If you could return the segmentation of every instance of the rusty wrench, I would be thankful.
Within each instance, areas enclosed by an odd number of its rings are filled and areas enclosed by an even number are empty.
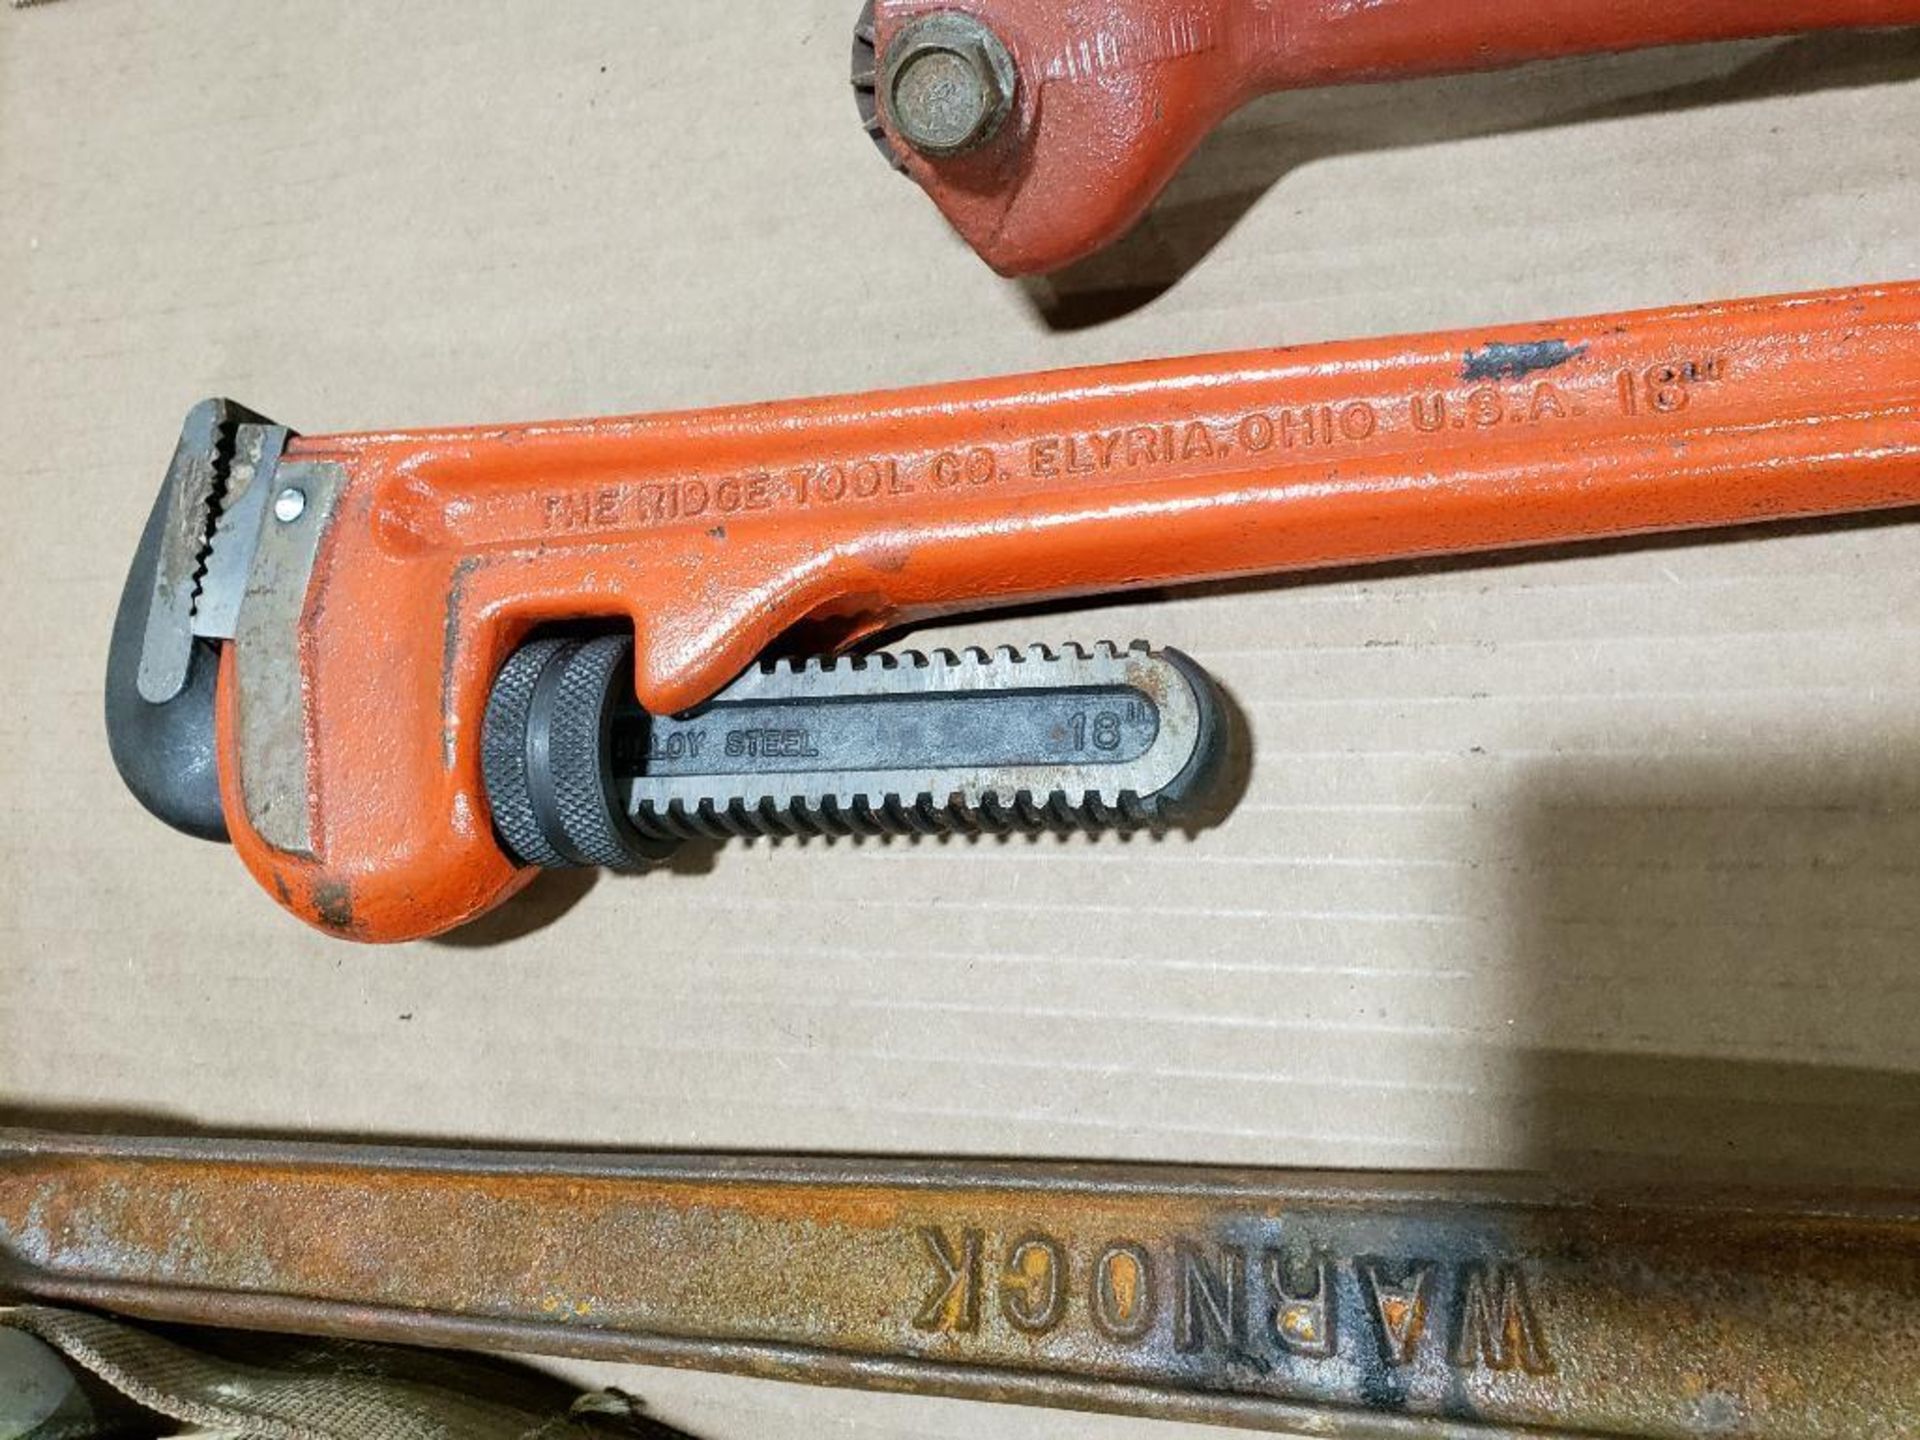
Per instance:
[[[799,1380],[1372,1437],[1741,1436],[1749,1440],[1826,1440],[1911,1433],[1920,1417],[1920,1212],[1905,1199],[1565,1190],[1536,1180],[1110,1166],[496,1153],[209,1141],[114,1140],[0,1131],[0,1296],[102,1307],[149,1319],[661,1363]]]

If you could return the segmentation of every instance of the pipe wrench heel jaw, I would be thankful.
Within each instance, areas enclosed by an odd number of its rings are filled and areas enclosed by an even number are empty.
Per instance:
[[[124,591],[107,681],[108,730],[128,787],[161,819],[192,834],[229,839],[262,887],[308,924],[353,939],[393,942],[441,933],[486,912],[544,867],[644,868],[694,837],[1162,828],[1187,820],[1210,798],[1227,727],[1213,684],[1185,657],[1138,647],[891,655],[754,665],[716,694],[708,681],[735,648],[760,648],[812,599],[789,586],[744,637],[651,654],[650,680],[705,699],[683,715],[651,716],[637,699],[634,634],[527,638],[540,622],[592,623],[607,616],[609,590],[641,628],[683,634],[723,605],[647,580],[708,544],[705,522],[627,540],[609,562],[599,546],[487,545],[485,532],[451,537],[420,524],[418,473],[435,474],[434,504],[519,512],[543,497],[511,471],[519,440],[369,435],[305,441],[228,401],[210,401],[192,411]],[[586,425],[588,466],[606,449],[643,457],[618,420]],[[716,559],[715,585],[753,589],[760,572],[750,560]],[[813,533],[797,525],[783,543],[803,553]]]
[[[158,818],[192,836],[230,841],[253,876],[286,910],[327,933],[371,941],[423,938],[471,919],[513,892],[531,876],[500,852],[480,802],[477,758],[441,738],[452,689],[437,667],[456,556],[425,549],[405,564],[381,564],[386,550],[366,499],[384,475],[379,462],[363,464],[353,444],[301,444],[288,429],[228,400],[214,398],[191,410],[122,591],[106,673],[106,719],[114,759],[131,792]],[[456,634],[464,654],[493,637],[463,629]]]
[[[210,399],[191,409],[125,583],[109,652],[104,702],[110,747],[125,784],[152,814],[183,833],[232,843],[259,882],[290,911],[330,933],[362,934],[351,897],[379,877],[334,873],[320,858],[324,757],[314,753],[314,679],[307,671],[308,612],[316,573],[332,540],[349,470],[335,458],[288,457],[291,431],[230,400]]]
[[[251,543],[238,538],[272,481],[288,432],[227,399],[209,399],[190,410],[123,587],[110,644],[105,697],[106,724],[112,756],[126,785],[149,811],[174,828],[201,838],[226,841],[230,831],[221,801],[216,739],[216,685],[222,640],[231,639]],[[216,545],[221,549],[221,565],[214,569]]]

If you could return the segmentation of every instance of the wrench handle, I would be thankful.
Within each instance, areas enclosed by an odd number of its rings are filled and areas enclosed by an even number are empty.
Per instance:
[[[1920,7],[1908,0],[1789,0],[1760,5],[1748,0],[1682,0],[1666,3],[1597,5],[1583,0],[1481,0],[1449,4],[1440,16],[1434,0],[1382,0],[1359,6],[1347,0],[1312,0],[1308,5],[1270,9],[1240,5],[1227,11],[1230,21],[1244,27],[1249,69],[1259,90],[1398,79],[1492,69],[1554,58],[1833,29],[1904,25],[1920,20]]]
[[[986,143],[958,156],[920,154],[900,134],[886,105],[879,112],[892,151],[982,259],[1005,275],[1041,273],[1064,267],[1119,237],[1135,222],[1203,138],[1241,105],[1267,91],[1485,70],[1556,57],[1812,31],[1920,24],[1920,0],[1623,0],[1605,4],[1584,0],[1257,0],[976,0],[967,6],[1004,43],[1021,77],[1012,117]],[[877,46],[882,57],[908,22],[949,0],[876,0]]]
[[[1522,1177],[1369,1176],[1141,1166],[888,1162],[755,1156],[599,1156],[77,1137],[0,1131],[0,1295],[158,1320],[686,1366],[803,1381],[1048,1404],[1346,1437],[1740,1436],[1801,1440],[1910,1434],[1920,1409],[1920,1332],[1903,1320],[1920,1291],[1920,1216],[1907,1198],[1618,1189],[1581,1193]]]
[[[1149,366],[1125,378],[1072,373],[969,412],[971,434],[943,456],[894,459],[918,476],[993,476],[913,532],[912,557],[885,591],[912,615],[991,599],[1013,601],[1124,588],[1920,504],[1920,289],[1900,287],[1524,329],[1228,359],[1181,371]]]

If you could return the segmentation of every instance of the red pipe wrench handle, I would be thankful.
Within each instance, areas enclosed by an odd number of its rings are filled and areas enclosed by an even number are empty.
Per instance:
[[[1004,275],[1043,273],[1086,257],[1130,229],[1201,140],[1233,110],[1267,91],[1491,69],[1555,57],[1820,30],[1920,24],[1920,0],[1618,0],[1365,0],[1043,0],[876,0],[874,19],[877,118],[895,155],[981,257]],[[957,8],[984,24],[1005,50],[1014,79],[1008,117],[982,142],[959,153],[930,153],[899,122],[889,62],[896,42],[921,16]]]

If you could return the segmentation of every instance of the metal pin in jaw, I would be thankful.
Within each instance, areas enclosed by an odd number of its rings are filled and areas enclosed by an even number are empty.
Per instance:
[[[887,49],[881,90],[896,133],[913,149],[929,156],[951,156],[974,149],[993,137],[1010,113],[1019,75],[1009,49],[992,30],[976,17],[959,11],[937,11],[909,22]]]

